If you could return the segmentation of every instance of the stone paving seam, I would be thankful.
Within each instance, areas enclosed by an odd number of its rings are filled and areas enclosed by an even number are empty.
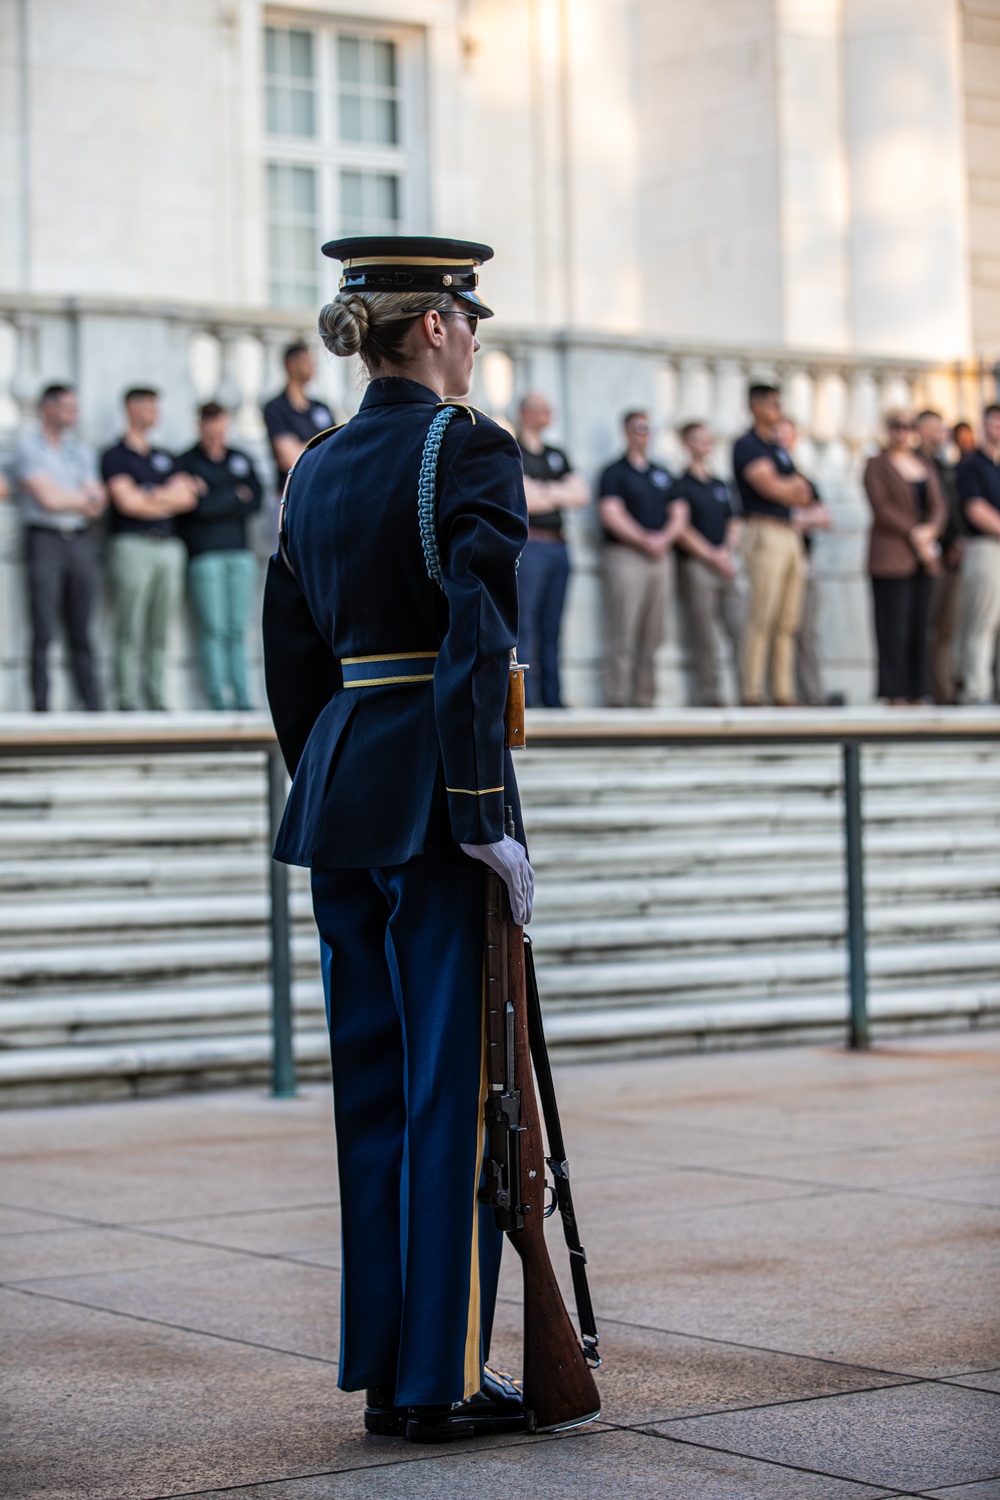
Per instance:
[[[250,1489],[263,1489],[274,1485],[294,1483],[315,1479],[353,1474],[377,1474],[381,1471],[432,1463],[447,1458],[459,1459],[464,1454],[471,1456],[514,1448],[541,1446],[545,1443],[595,1439],[605,1433],[621,1430],[612,1424],[602,1424],[587,1431],[581,1430],[571,1435],[566,1433],[514,1434],[499,1442],[489,1443],[484,1442],[474,1447],[462,1445],[457,1453],[453,1445],[440,1445],[435,1452],[415,1451],[402,1440],[398,1457],[382,1463],[366,1464],[251,1481],[235,1485],[219,1485],[195,1491],[176,1491],[141,1497],[141,1500],[199,1500],[200,1496],[243,1492]],[[880,1500],[896,1500],[883,1492]]]
[[[338,1365],[338,1359],[275,1346],[206,1329],[198,1328],[123,1310],[90,1303],[65,1296],[57,1296],[50,1292],[39,1291],[13,1283],[0,1283],[0,1290],[53,1302],[135,1322],[254,1349],[294,1359],[299,1359],[334,1367]]]
[[[637,1323],[628,1320],[600,1315],[601,1324],[634,1329],[639,1331],[719,1345],[782,1357],[829,1365],[844,1369],[862,1370],[876,1375],[890,1377],[899,1384],[934,1383],[936,1378],[916,1375],[912,1372],[902,1372],[824,1356],[747,1343],[704,1334],[692,1333],[684,1330]],[[512,1298],[498,1296],[496,1303],[519,1308],[520,1302]],[[975,1369],[971,1373],[980,1373]]]
[[[788,1397],[773,1401],[737,1406],[716,1407],[701,1411],[685,1412],[682,1417],[657,1419],[662,1423],[674,1421],[690,1421],[705,1418],[729,1417],[750,1412],[760,1412],[792,1405],[800,1406],[814,1401],[829,1401],[844,1396],[855,1396],[880,1392],[889,1389],[895,1390],[907,1387],[939,1383],[918,1377],[911,1377],[907,1379],[893,1379],[890,1384],[882,1383],[842,1391],[826,1392]],[[646,1432],[649,1422],[635,1424],[616,1424],[624,1429]]]
[[[688,1446],[773,1467],[818,1477],[835,1479],[842,1483],[851,1484],[870,1490],[874,1500],[893,1500],[899,1496],[913,1497],[917,1500],[923,1500],[926,1493],[888,1488],[882,1484],[876,1484],[849,1476],[769,1458],[763,1458],[720,1446],[679,1437],[647,1428],[639,1428],[644,1434],[682,1446]]]
[[[15,1238],[18,1234],[67,1233],[87,1229],[115,1233],[133,1234],[147,1239],[160,1240],[166,1243],[185,1245],[266,1260],[285,1261],[322,1270],[340,1270],[340,1266],[322,1262],[304,1261],[298,1252],[280,1251],[262,1251],[243,1246],[234,1246],[208,1240],[201,1240],[142,1227],[142,1220],[134,1223],[73,1220],[62,1227],[49,1230],[23,1230],[0,1238]],[[59,1277],[22,1278],[20,1282],[0,1282],[0,1284],[13,1286],[48,1279],[63,1279],[64,1272]],[[268,1210],[251,1210],[248,1216],[266,1214]],[[76,1273],[80,1275],[99,1275],[107,1273],[100,1271]]]

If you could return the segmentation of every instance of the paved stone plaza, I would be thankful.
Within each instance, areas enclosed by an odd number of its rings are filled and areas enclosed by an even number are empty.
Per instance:
[[[901,1041],[861,1057],[832,1048],[755,1051],[560,1068],[559,1085],[605,1352],[603,1423],[581,1434],[424,1449],[360,1432],[361,1398],[337,1393],[338,1213],[329,1098],[320,1087],[280,1104],[254,1091],[12,1112],[0,1116],[0,1300],[5,1393],[0,1490],[9,1500],[234,1495],[263,1500],[374,1497],[646,1497],[690,1496],[700,1500],[847,1500],[903,1494],[986,1500],[1000,1496],[1000,1034]],[[494,1354],[499,1365],[518,1365],[517,1276],[508,1256]]]

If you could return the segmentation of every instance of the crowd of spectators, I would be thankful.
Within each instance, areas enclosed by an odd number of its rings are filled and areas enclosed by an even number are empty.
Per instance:
[[[31,691],[35,710],[49,709],[49,647],[62,629],[77,692],[85,709],[100,710],[106,702],[92,644],[92,616],[103,574],[108,580],[112,617],[112,704],[120,710],[165,709],[167,636],[187,591],[195,626],[205,694],[212,708],[246,710],[253,708],[245,643],[257,571],[246,524],[261,508],[264,490],[251,456],[230,444],[230,414],[215,401],[199,408],[197,441],[185,452],[174,454],[151,441],[162,415],[159,393],[151,387],[132,387],[123,397],[124,428],[120,440],[99,456],[75,435],[79,404],[72,386],[49,385],[40,396],[38,427],[19,436],[12,465],[24,522],[27,589],[31,629]],[[329,408],[306,393],[315,373],[310,348],[300,341],[285,350],[286,385],[262,411],[280,484],[310,439],[333,423]]]
[[[31,633],[31,691],[36,711],[49,708],[49,647],[62,629],[78,697],[87,710],[106,704],[91,637],[91,616],[106,574],[112,611],[112,703],[121,710],[164,709],[167,635],[187,591],[196,632],[205,694],[213,709],[253,707],[245,645],[257,570],[246,524],[262,505],[264,489],[250,454],[230,445],[229,412],[213,401],[199,408],[197,441],[184,453],[171,453],[152,442],[162,414],[157,390],[136,386],[125,393],[123,436],[99,457],[76,436],[79,403],[72,387],[59,383],[41,393],[38,428],[20,435],[12,465],[23,517]],[[840,700],[824,690],[819,633],[820,585],[813,559],[814,537],[834,524],[814,482],[796,464],[797,425],[782,410],[780,389],[762,382],[748,390],[750,426],[732,447],[730,484],[713,458],[718,444],[707,421],[690,420],[676,433],[685,459],[675,474],[649,454],[655,431],[647,411],[632,409],[622,417],[623,452],[598,475],[595,498],[603,593],[603,691],[609,707],[652,706],[656,695],[655,659],[678,595],[698,706],[722,706],[729,675],[739,703],[818,706]],[[965,421],[947,431],[938,412],[888,414],[886,447],[867,462],[862,480],[872,513],[868,560],[878,666],[877,695],[892,704],[987,702],[996,694],[1000,635],[1000,405],[986,407],[980,442]],[[530,530],[520,564],[520,657],[532,667],[526,678],[529,705],[562,707],[561,628],[571,568],[565,516],[591,504],[591,486],[563,450],[544,441],[555,414],[545,396],[530,391],[519,404],[517,434],[523,460]],[[328,407],[309,393],[315,370],[309,346],[296,342],[285,351],[286,386],[262,408],[279,488],[308,441],[335,421]]]
[[[711,464],[717,442],[707,421],[689,421],[677,433],[687,462],[676,475],[647,455],[653,433],[648,412],[632,409],[622,418],[623,454],[601,472],[596,486],[604,602],[604,697],[608,707],[649,707],[655,700],[654,655],[664,638],[675,584],[680,598],[698,706],[721,706],[724,698],[720,643],[728,645],[737,700],[744,706],[831,706],[844,700],[824,689],[820,645],[820,581],[813,557],[815,536],[832,528],[834,521],[815,484],[796,464],[797,425],[782,409],[780,388],[760,382],[748,389],[750,427],[732,446],[732,486]],[[939,412],[890,413],[887,445],[866,464],[863,483],[872,513],[868,561],[878,662],[877,696],[891,703],[989,703],[1000,690],[1000,405],[984,411],[981,444],[966,421],[947,432]],[[543,663],[540,675],[528,678],[528,703],[561,706],[558,671],[561,621],[569,574],[561,510],[586,504],[586,490],[563,450],[546,446],[542,436],[553,415],[545,398],[532,392],[521,403],[518,436],[529,480],[529,545],[559,539],[559,562],[531,553],[519,653],[523,661]]]

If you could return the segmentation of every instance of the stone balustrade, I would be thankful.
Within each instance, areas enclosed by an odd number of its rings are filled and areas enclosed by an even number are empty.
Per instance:
[[[746,427],[745,386],[757,377],[779,381],[802,434],[796,461],[814,480],[836,516],[836,532],[818,539],[814,560],[823,585],[822,625],[828,684],[858,703],[871,697],[871,651],[868,593],[862,571],[866,509],[858,478],[865,457],[878,443],[882,414],[891,407],[934,406],[951,422],[960,416],[975,421],[984,402],[997,398],[997,368],[985,360],[950,364],[773,348],[712,347],[604,333],[521,329],[498,320],[484,326],[473,401],[509,425],[518,396],[529,387],[545,390],[558,410],[552,438],[567,448],[576,466],[592,476],[619,450],[619,416],[627,407],[647,407],[656,425],[658,451],[668,465],[680,462],[676,425],[696,417],[711,421],[721,437],[716,466],[728,472],[730,441]],[[216,397],[234,411],[233,441],[251,451],[266,475],[272,472],[259,406],[282,385],[281,350],[294,336],[314,337],[312,316],[297,312],[130,302],[126,299],[2,296],[0,300],[0,460],[7,461],[19,425],[34,421],[38,392],[49,381],[70,380],[80,391],[83,436],[100,447],[113,441],[121,426],[120,394],[131,384],[153,384],[164,393],[162,443],[178,449],[192,441],[196,403]],[[568,698],[580,704],[599,702],[600,612],[595,515],[590,511],[570,518],[575,565],[564,635]],[[27,707],[26,619],[16,507],[0,507],[0,710]],[[355,412],[364,388],[359,362],[330,359],[320,350],[316,389],[343,417]],[[170,689],[176,706],[201,705],[187,620],[181,622],[172,651]],[[682,704],[687,695],[683,624],[675,617],[660,665],[662,701]],[[270,549],[275,517],[272,504],[256,525],[255,545],[262,558]],[[70,706],[69,688],[59,681],[54,705]],[[96,627],[103,643],[107,640],[106,606]]]

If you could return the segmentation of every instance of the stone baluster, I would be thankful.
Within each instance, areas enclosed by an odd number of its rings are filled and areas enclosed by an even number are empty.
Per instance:
[[[283,361],[283,351],[288,345],[292,341],[286,329],[267,327],[260,336],[264,356],[261,400],[265,403],[282,389],[286,378]]]
[[[708,360],[686,356],[680,363],[680,386],[677,417],[681,423],[696,419],[712,420],[713,380]]]
[[[741,362],[734,359],[717,361],[715,368],[715,395],[713,419],[717,433],[728,442],[736,439],[748,426],[746,391],[747,386],[745,370]]]
[[[16,341],[13,377],[10,386],[10,393],[17,407],[20,425],[28,424],[34,415],[40,384],[39,360],[40,330],[37,320],[29,314],[15,314],[11,320],[15,331]]]
[[[221,355],[217,335],[203,328],[194,328],[188,340],[188,355],[186,372],[194,400],[200,404],[215,398],[219,386],[221,363]]]
[[[15,374],[16,360],[17,332],[11,319],[0,321],[0,449],[6,451],[18,426],[19,413],[12,389]]]
[[[239,343],[244,331],[237,328],[224,327],[213,330],[218,341],[220,353],[220,365],[219,378],[214,398],[232,413],[234,428],[240,428],[244,397],[239,375]]]
[[[879,390],[871,370],[856,367],[849,377],[848,410],[844,435],[851,448],[856,451],[863,450],[874,442],[877,435],[879,419]]]
[[[499,348],[484,353],[478,371],[487,411],[495,419],[505,424],[513,417],[512,406],[514,391],[514,364],[509,354]]]

